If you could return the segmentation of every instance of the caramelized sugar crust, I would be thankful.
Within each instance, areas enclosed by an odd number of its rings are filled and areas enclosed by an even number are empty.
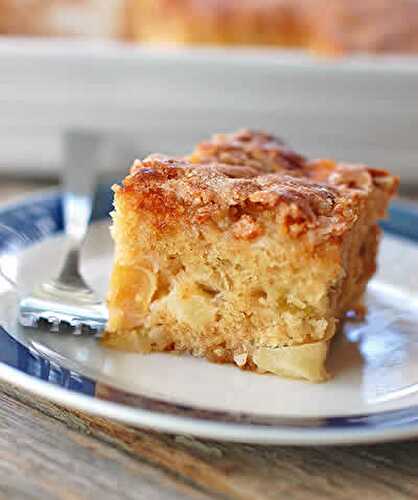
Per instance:
[[[139,40],[159,43],[214,44],[239,44],[285,46],[299,47],[328,55],[334,55],[355,52],[390,53],[413,53],[418,51],[418,4],[415,0],[241,0],[143,0],[136,0],[133,12],[133,30]]]
[[[318,244],[328,239],[341,237],[355,222],[364,202],[372,191],[377,189],[390,196],[397,190],[398,180],[385,171],[360,165],[339,164],[329,160],[310,161],[290,149],[279,139],[266,133],[243,130],[233,134],[217,134],[209,141],[200,143],[191,155],[185,158],[171,158],[160,155],[152,155],[142,161],[135,161],[130,174],[124,181],[122,187],[115,188],[119,196],[127,196],[134,210],[144,210],[154,215],[154,225],[161,229],[176,225],[179,217],[192,224],[222,221],[228,220],[235,228],[234,234],[238,238],[251,239],[263,233],[263,227],[256,222],[263,211],[278,211],[279,221],[293,237],[309,234],[312,243]],[[383,216],[383,208],[379,211],[373,217]]]
[[[264,45],[279,45],[292,46],[301,44],[305,35],[295,14],[294,3],[288,0],[207,0],[203,1],[195,0],[134,0],[133,17],[133,32],[139,41],[163,43],[233,44]]]
[[[123,184],[115,187],[115,208],[112,232],[116,244],[114,268],[109,293],[110,318],[104,342],[107,346],[142,352],[169,350],[184,351],[219,362],[233,362],[242,368],[263,370],[283,375],[318,380],[326,378],[324,366],[329,340],[335,333],[338,322],[347,310],[358,306],[368,280],[374,272],[379,232],[377,222],[384,214],[389,200],[396,190],[398,180],[384,171],[360,165],[339,164],[329,160],[309,160],[289,149],[283,142],[268,134],[246,130],[231,134],[219,134],[197,146],[189,157],[171,158],[156,154],[135,163]]]
[[[316,52],[328,54],[341,54],[353,52],[390,53],[416,53],[418,49],[418,3],[414,0],[365,0],[361,1],[345,0],[307,0],[306,20],[312,31],[310,46]]]

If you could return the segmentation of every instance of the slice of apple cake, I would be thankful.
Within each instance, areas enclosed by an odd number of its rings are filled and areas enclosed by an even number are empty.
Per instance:
[[[359,306],[368,280],[374,274],[379,232],[377,221],[384,216],[389,200],[396,190],[398,180],[383,170],[360,165],[341,164],[328,160],[310,161],[292,151],[279,140],[267,134],[244,130],[234,134],[218,134],[210,141],[201,143],[189,157],[176,158],[154,155],[135,163],[122,185],[114,187],[115,196],[112,233],[115,243],[115,258],[108,299],[110,317],[103,343],[107,346],[139,352],[164,351],[186,352],[218,362],[232,362],[243,368],[317,381],[327,378],[325,363],[329,341],[347,311]]]

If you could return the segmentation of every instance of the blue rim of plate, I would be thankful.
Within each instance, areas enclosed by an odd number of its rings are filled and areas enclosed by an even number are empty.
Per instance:
[[[307,445],[312,444],[342,444],[401,439],[418,434],[418,407],[413,407],[368,414],[319,418],[313,417],[273,417],[203,409],[169,402],[126,392],[84,376],[59,364],[53,360],[18,342],[0,325],[0,378],[38,395],[86,412],[121,421],[128,424],[164,431],[216,439],[259,443]],[[41,194],[18,203],[0,208],[0,224],[4,224],[22,234],[28,246],[39,240],[41,234],[44,239],[62,231],[63,227],[61,196],[58,191]],[[391,206],[389,218],[381,224],[387,233],[418,243],[418,209],[416,205],[406,202],[396,202]],[[98,190],[92,220],[96,221],[107,217],[112,205],[112,192],[107,186]],[[0,252],[8,245],[6,234],[0,240]]]

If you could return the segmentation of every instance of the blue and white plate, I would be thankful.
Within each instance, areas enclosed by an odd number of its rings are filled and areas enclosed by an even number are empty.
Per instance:
[[[367,296],[370,312],[363,323],[348,324],[333,344],[328,365],[335,378],[321,385],[240,371],[233,366],[212,364],[204,360],[169,354],[139,355],[106,350],[94,338],[59,335],[36,329],[23,330],[16,324],[16,293],[4,279],[0,285],[0,378],[37,395],[76,409],[117,420],[135,426],[214,439],[258,443],[307,445],[373,442],[418,436],[418,212],[413,205],[398,204],[393,207],[381,248],[378,274],[370,284]],[[9,272],[24,290],[56,273],[63,253],[61,194],[52,192],[0,209],[0,248]],[[106,215],[111,207],[110,191],[104,190],[99,198],[83,257],[83,272],[93,286],[105,294],[112,256],[112,248]],[[2,224],[10,227],[13,231],[2,230]]]

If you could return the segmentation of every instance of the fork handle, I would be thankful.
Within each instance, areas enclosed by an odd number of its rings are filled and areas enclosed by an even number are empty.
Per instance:
[[[67,132],[64,138],[64,166],[62,178],[63,182],[63,191],[62,196],[64,224],[64,230],[68,241],[69,249],[64,261],[58,280],[63,285],[73,287],[86,286],[80,272],[80,251],[87,232],[92,212],[94,194],[96,183],[96,166],[100,160],[100,154],[102,142],[101,136],[96,133],[77,131]]]
[[[80,247],[86,235],[92,211],[94,194],[96,182],[96,167],[100,159],[101,144],[102,140],[100,135],[96,133],[77,131],[66,132],[64,139],[64,166],[62,178],[63,182],[63,204],[64,226],[65,233],[71,243],[71,247]]]

